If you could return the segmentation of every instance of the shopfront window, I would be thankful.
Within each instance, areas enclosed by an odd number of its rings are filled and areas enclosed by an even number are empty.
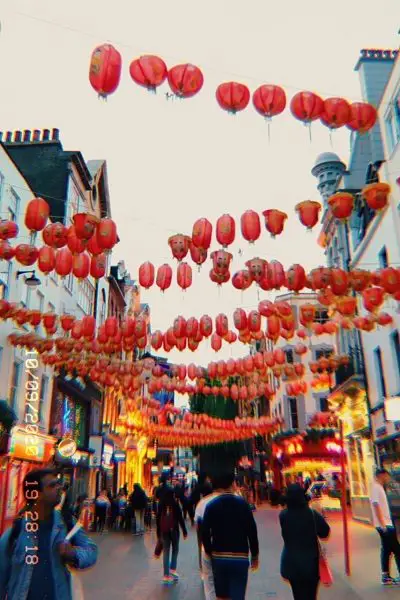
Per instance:
[[[348,452],[351,493],[353,497],[368,496],[369,490],[369,485],[368,481],[369,477],[368,466],[368,457],[364,456],[365,452],[362,438],[349,438]]]

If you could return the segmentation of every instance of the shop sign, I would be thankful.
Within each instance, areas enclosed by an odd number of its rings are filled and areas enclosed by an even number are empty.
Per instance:
[[[77,450],[77,445],[75,441],[73,439],[69,438],[63,438],[59,443],[57,447],[57,450],[60,455],[66,458],[69,458],[73,456]]]
[[[102,466],[107,469],[108,467],[108,469],[112,468],[112,459],[114,451],[114,446],[108,443],[104,443],[103,450],[102,462]]]
[[[126,456],[125,452],[121,451],[115,451],[113,457],[114,462],[125,462],[126,460]]]
[[[42,437],[34,434],[27,433],[22,430],[17,430],[12,433],[9,452],[14,458],[22,460],[37,462],[47,462],[51,457],[54,452],[54,445]]]
[[[90,467],[97,468],[101,466],[102,455],[103,441],[103,437],[99,435],[94,435],[89,437],[89,448],[94,451],[90,455]]]

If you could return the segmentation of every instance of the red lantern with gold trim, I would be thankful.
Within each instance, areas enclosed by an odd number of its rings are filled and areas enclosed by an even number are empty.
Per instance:
[[[213,262],[213,269],[216,274],[225,274],[229,269],[231,261],[233,257],[232,254],[224,250],[219,250],[211,253],[211,258]]]
[[[15,238],[18,236],[19,230],[17,223],[13,221],[1,221],[0,224],[0,239],[2,240],[6,240]]]
[[[224,338],[227,334],[229,330],[229,325],[227,316],[225,314],[221,313],[222,314],[217,315],[215,322],[215,328],[216,334],[222,338]]]
[[[309,327],[314,322],[317,308],[315,304],[306,303],[299,306],[299,320],[301,324],[305,327]]]
[[[39,251],[38,260],[38,264],[39,270],[43,273],[47,275],[53,271],[55,267],[55,261],[56,257],[54,249],[48,246],[43,246]]]
[[[252,278],[248,270],[241,270],[237,272],[232,276],[232,285],[237,289],[243,291],[249,288],[252,284]]]
[[[267,272],[268,279],[271,289],[274,289],[278,290],[282,288],[285,284],[285,272],[283,266],[279,261],[274,260],[268,263]]]
[[[357,308],[357,301],[355,297],[351,296],[342,296],[336,299],[336,310],[343,316],[354,316]]]
[[[46,225],[47,221],[49,217],[50,209],[48,203],[44,199],[40,198],[33,198],[28,204],[26,208],[25,217],[25,225],[30,232],[35,232],[43,230]]]
[[[205,250],[208,250],[211,244],[212,234],[212,224],[205,218],[200,218],[194,223],[192,233],[192,244],[197,248]]]
[[[79,239],[87,241],[92,238],[96,230],[97,225],[99,221],[98,217],[94,215],[87,213],[78,213],[73,216],[73,221],[76,235]]]
[[[89,71],[89,80],[91,85],[99,95],[101,97],[106,97],[114,92],[117,88],[120,81],[122,66],[122,58],[120,53],[110,44],[105,44],[95,48],[91,56]]]
[[[318,222],[319,214],[322,207],[320,203],[315,201],[307,200],[297,204],[295,209],[299,216],[300,221],[308,230],[312,230],[312,229]]]
[[[290,290],[295,292],[299,292],[305,287],[306,281],[306,274],[304,269],[300,264],[295,264],[290,267],[286,273],[286,287]]]
[[[328,199],[328,203],[330,207],[332,213],[335,218],[341,221],[347,222],[352,213],[354,208],[354,197],[352,194],[345,192],[337,192]]]
[[[90,257],[86,252],[81,254],[73,256],[72,269],[74,276],[81,280],[85,279],[88,277],[90,270]]]
[[[118,241],[117,230],[115,222],[111,219],[107,218],[102,218],[99,222],[96,229],[96,233],[97,243],[102,250],[107,253],[112,250]]]
[[[200,91],[204,82],[204,78],[202,72],[198,67],[191,64],[183,64],[181,65],[177,65],[171,68],[168,72],[168,82],[173,93],[180,98],[187,98],[192,97]]]
[[[25,266],[32,266],[36,261],[39,255],[39,250],[35,246],[27,244],[19,244],[15,249],[15,257],[17,261],[21,264]]]
[[[280,332],[281,326],[280,318],[276,315],[272,315],[268,317],[267,322],[267,337],[272,340],[277,340],[279,336]]]
[[[155,277],[155,272],[154,265],[148,261],[139,266],[139,285],[145,289],[148,289],[152,287],[154,283]]]
[[[317,290],[326,289],[330,283],[331,277],[331,273],[329,268],[323,267],[317,267],[310,272],[308,277],[309,277],[310,282],[312,290]]]
[[[258,283],[262,280],[266,273],[267,268],[268,264],[266,260],[256,257],[246,262],[245,264],[250,274],[252,280]]]
[[[183,260],[187,255],[189,251],[191,241],[191,237],[181,234],[177,234],[172,236],[168,239],[168,243],[171,249],[174,258],[176,258],[179,262]]]
[[[261,230],[260,219],[258,213],[252,210],[247,210],[241,217],[241,230],[243,238],[247,241],[252,244],[260,238]]]
[[[178,265],[177,274],[177,282],[180,288],[184,291],[190,287],[192,283],[192,268],[187,262],[183,262]]]
[[[235,327],[240,331],[243,331],[247,329],[248,325],[247,315],[245,311],[243,309],[239,308],[234,311],[233,315],[233,319]]]
[[[277,209],[269,209],[262,212],[265,219],[265,226],[267,230],[273,238],[282,233],[284,228],[285,222],[289,216],[285,213]]]
[[[211,335],[211,346],[214,351],[217,352],[221,349],[222,345],[222,340],[220,336],[215,333]]]
[[[207,259],[208,254],[207,249],[196,247],[191,241],[190,247],[190,251],[191,259],[192,259],[194,263],[198,265],[198,270],[200,271],[201,266]]]
[[[105,276],[107,263],[107,259],[106,255],[102,253],[103,254],[95,255],[91,256],[90,271],[90,275],[96,279],[100,279]]]
[[[247,321],[248,323],[248,328],[250,332],[252,332],[256,333],[260,331],[261,327],[261,316],[259,312],[255,310],[253,310],[249,312],[249,313]]]
[[[277,309],[275,304],[272,302],[268,300],[264,300],[259,303],[258,308],[259,313],[264,317],[268,317],[277,313]]]
[[[52,223],[46,226],[42,232],[42,237],[44,242],[49,246],[55,249],[59,249],[63,247],[67,244],[68,236],[68,229],[63,223],[58,222]]]
[[[366,309],[370,312],[376,312],[380,308],[384,301],[385,297],[385,289],[382,287],[375,286],[366,289],[362,292],[363,304]]]
[[[160,289],[163,292],[171,286],[172,280],[172,269],[169,264],[164,264],[158,268],[157,273],[156,280],[156,284]]]
[[[345,295],[348,290],[349,284],[349,277],[347,273],[342,269],[331,269],[331,279],[330,284],[333,294],[337,296]]]
[[[362,189],[362,195],[369,207],[370,208],[375,211],[379,211],[387,206],[391,189],[389,185],[385,183],[381,182],[375,182],[377,183],[372,183],[366,186]]]
[[[67,235],[67,245],[72,254],[79,254],[85,251],[87,242],[78,238],[76,234],[75,226],[71,226],[68,230]]]
[[[400,269],[396,269],[392,267],[386,267],[379,272],[379,280],[380,285],[384,288],[385,292],[391,295],[394,295],[400,291]]]

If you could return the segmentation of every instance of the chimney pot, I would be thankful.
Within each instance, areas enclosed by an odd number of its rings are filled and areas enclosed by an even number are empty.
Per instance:
[[[12,133],[11,131],[7,131],[6,136],[6,143],[11,143],[12,139]]]
[[[14,142],[19,143],[21,142],[22,138],[22,132],[19,130],[18,130],[14,132]]]
[[[23,142],[25,143],[29,143],[31,140],[31,130],[24,130],[23,135]]]
[[[43,132],[42,141],[49,141],[50,137],[50,130],[48,129],[44,129]]]
[[[55,141],[59,141],[59,129],[57,128],[53,128],[52,131],[52,140]]]
[[[39,142],[40,140],[40,130],[36,129],[33,132],[33,142]]]

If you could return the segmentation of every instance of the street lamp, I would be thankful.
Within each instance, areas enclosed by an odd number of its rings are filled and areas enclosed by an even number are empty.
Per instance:
[[[41,285],[41,281],[37,276],[36,278],[35,270],[29,270],[25,271],[17,271],[16,276],[17,281],[21,275],[25,275],[29,273],[32,275],[29,277],[25,277],[25,283],[28,287],[33,288],[37,287],[37,286]]]

